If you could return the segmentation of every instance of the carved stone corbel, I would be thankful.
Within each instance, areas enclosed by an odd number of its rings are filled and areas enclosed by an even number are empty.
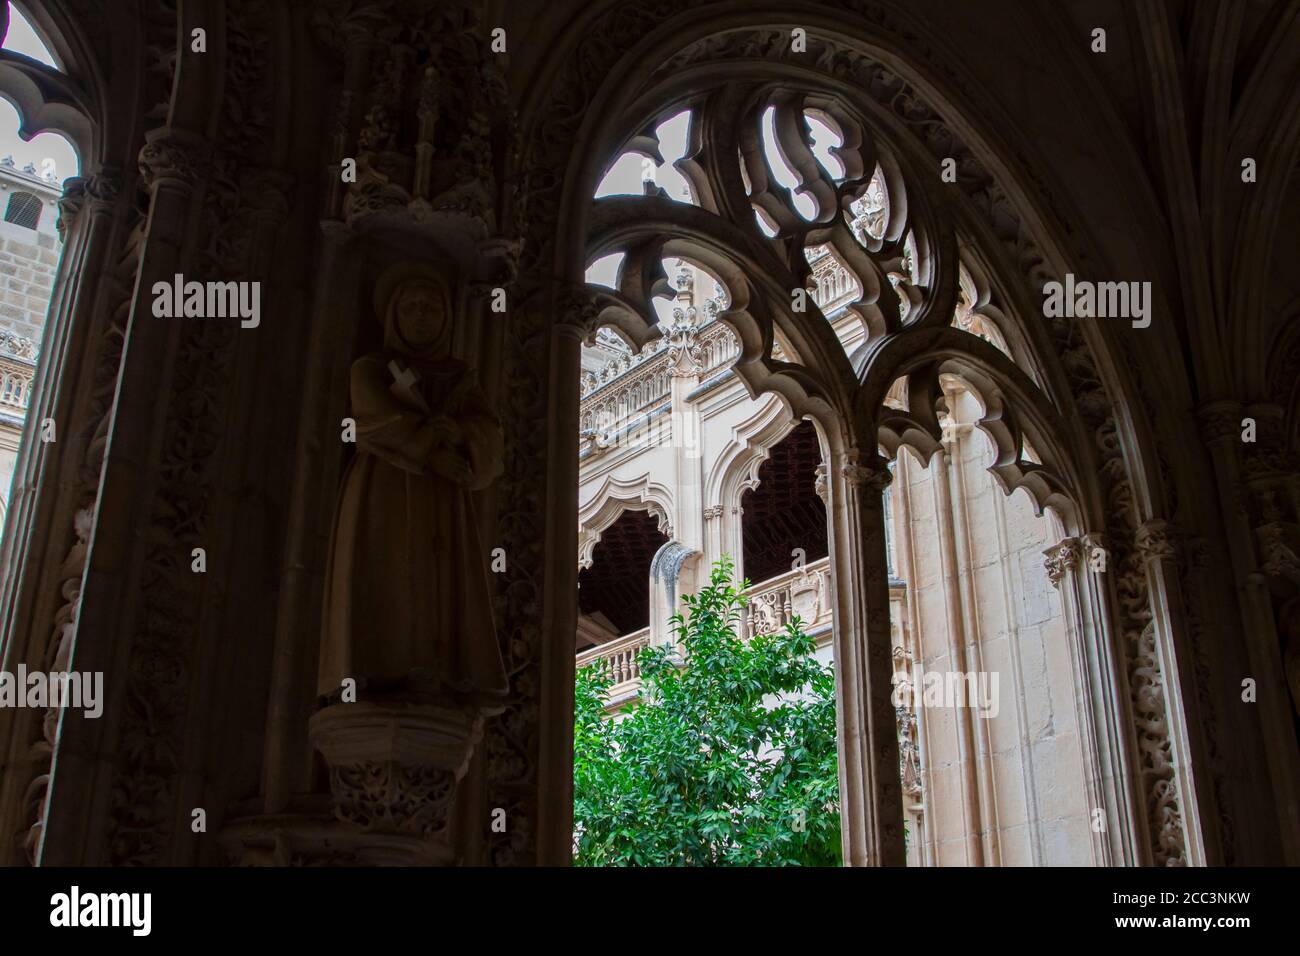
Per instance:
[[[1178,560],[1177,536],[1171,524],[1163,519],[1151,519],[1139,526],[1135,536],[1135,546],[1138,557],[1145,563],[1169,559]]]
[[[1059,589],[1063,578],[1078,567],[1082,550],[1080,539],[1076,537],[1066,537],[1056,544],[1044,550],[1044,565],[1053,587]]]
[[[869,465],[860,461],[861,453],[857,447],[853,446],[843,453],[840,473],[853,485],[873,491],[877,495],[881,495],[891,482],[893,477],[884,458],[876,455]]]
[[[198,135],[169,127],[150,130],[145,137],[146,141],[139,154],[138,163],[145,187],[151,190],[159,185],[172,184],[192,190],[207,173],[211,162],[211,144]]]
[[[56,226],[61,242],[66,242],[68,232],[83,208],[89,208],[93,211],[111,208],[120,190],[117,176],[102,173],[88,177],[71,177],[65,181],[64,192],[58,203],[58,214]]]
[[[561,288],[556,298],[556,317],[555,324],[561,332],[582,341],[590,339],[595,333],[597,327],[600,309],[593,292],[588,287],[565,283]]]
[[[374,864],[451,863],[455,857],[448,834],[450,814],[459,782],[465,776],[471,756],[482,735],[484,715],[480,709],[399,702],[390,703],[337,703],[313,715],[309,727],[310,740],[328,763],[335,817],[367,837],[380,836],[391,840],[364,840],[355,850]]]
[[[823,503],[829,507],[829,496],[828,467],[825,462],[821,462],[817,466],[815,473],[814,491],[823,502]]]

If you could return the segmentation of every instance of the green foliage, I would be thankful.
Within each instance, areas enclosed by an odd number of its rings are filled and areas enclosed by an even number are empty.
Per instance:
[[[726,556],[712,569],[710,583],[698,595],[685,597],[687,616],[672,619],[684,660],[673,647],[643,649],[640,658],[642,697],[626,713],[612,720],[605,710],[611,678],[595,665],[578,671],[575,716],[575,865],[725,866],[841,865],[833,670],[814,659],[815,644],[796,619],[783,632],[739,640],[736,629],[744,599],[732,581],[733,563]]]

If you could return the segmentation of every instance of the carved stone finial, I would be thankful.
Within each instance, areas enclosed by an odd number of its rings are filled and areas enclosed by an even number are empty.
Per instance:
[[[697,337],[698,328],[693,323],[693,314],[690,320],[684,319],[674,322],[668,333],[669,365],[670,373],[673,377],[698,375],[704,365],[703,353]],[[674,310],[676,320],[676,313],[681,310]],[[690,309],[691,314],[696,310]]]
[[[683,262],[679,267],[675,279],[675,284],[678,292],[689,296],[694,287],[694,274],[690,267]]]

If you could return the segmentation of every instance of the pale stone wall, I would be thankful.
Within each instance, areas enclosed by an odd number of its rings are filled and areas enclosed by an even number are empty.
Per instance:
[[[909,577],[909,605],[915,657],[923,673],[974,672],[997,677],[996,705],[983,717],[979,709],[946,706],[917,708],[924,796],[912,834],[915,853],[925,862],[941,865],[1087,865],[1093,863],[1076,706],[1081,691],[1075,684],[1060,600],[1044,568],[1043,550],[1059,538],[1048,515],[1036,516],[1026,493],[1005,496],[986,468],[994,454],[989,440],[966,423],[949,426],[944,449],[926,469],[910,453],[901,455],[893,491],[896,513],[908,518],[896,524],[902,574]],[[968,393],[952,396],[958,423],[977,417],[975,400]]]
[[[59,250],[56,236],[30,230],[12,223],[0,222],[0,328],[8,329],[18,336],[36,341],[40,340],[58,261]]]
[[[35,230],[0,219],[0,327],[26,339],[40,341],[60,252],[60,245],[56,227],[60,189],[52,183],[0,164],[0,218],[7,208],[12,194],[19,191],[35,195],[43,201],[40,217]]]

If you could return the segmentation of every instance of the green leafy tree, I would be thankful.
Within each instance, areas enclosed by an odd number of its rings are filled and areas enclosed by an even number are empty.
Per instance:
[[[698,595],[684,597],[687,614],[672,618],[680,650],[670,646],[643,649],[640,656],[641,696],[625,713],[612,718],[605,709],[611,677],[596,664],[579,670],[576,686],[575,757],[575,865],[729,866],[841,865],[833,670],[814,658],[815,644],[796,618],[784,631],[743,641],[736,635],[740,612],[746,601],[732,581],[733,565],[726,556],[712,568],[710,582]]]

